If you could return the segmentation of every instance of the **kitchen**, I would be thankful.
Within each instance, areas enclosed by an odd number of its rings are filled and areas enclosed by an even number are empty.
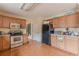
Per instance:
[[[79,55],[79,45],[78,47],[79,43],[79,22],[78,17],[79,19],[79,13],[74,13],[72,14],[63,16],[58,18],[54,18],[53,21],[51,18],[50,23],[53,24],[54,32],[54,34],[51,34],[51,41],[52,45],[65,51],[67,51],[73,53],[77,55]]]
[[[23,44],[28,42],[26,31],[26,27],[27,21],[24,19],[16,18],[2,15],[0,15],[0,51],[2,51],[16,47],[23,45]]]
[[[61,56],[65,55],[70,56],[79,55],[79,24],[79,4],[73,3],[64,4],[60,3],[60,4],[55,3],[57,4],[51,3],[35,3],[37,4],[33,3],[32,4],[30,3],[13,3],[9,4],[5,3],[7,4],[3,3],[5,4],[0,4],[0,7],[4,7],[1,9],[0,10],[0,55],[3,56],[28,56],[26,55],[32,56],[30,55],[34,56],[35,54],[35,56],[39,55],[44,56],[48,55],[53,56],[59,56],[57,55]],[[55,5],[55,9],[54,7]],[[59,11],[58,9],[59,7]]]

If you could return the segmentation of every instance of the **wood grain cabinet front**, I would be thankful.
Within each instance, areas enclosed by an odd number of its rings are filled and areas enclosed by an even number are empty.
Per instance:
[[[54,28],[58,28],[59,26],[59,20],[60,19],[57,18],[53,19],[53,26]]]
[[[66,41],[66,51],[76,54],[78,54],[79,45],[77,44],[79,44],[78,39],[78,37],[74,37],[66,36],[65,39],[66,37],[65,41],[66,39],[65,43]]]
[[[51,46],[57,47],[57,37],[52,35],[51,38]]]
[[[10,47],[10,36],[8,35],[6,35],[2,37],[3,43],[2,42],[3,46],[3,50],[9,49]]]
[[[26,28],[26,20],[21,20],[21,28]]]
[[[0,35],[0,51],[4,50],[3,49],[3,46],[2,41],[3,43],[2,38]]]
[[[2,26],[2,21],[3,23],[2,17],[1,15],[0,18],[0,29]]]
[[[3,28],[9,28],[10,24],[10,18],[5,16],[3,16],[2,19],[3,20],[2,25]]]
[[[63,38],[59,39],[61,38],[58,38],[57,43],[57,47],[60,49],[65,50],[65,41],[64,36]]]
[[[79,23],[78,24],[78,19],[77,14],[71,14],[73,15],[68,15],[66,19],[66,23],[67,27],[71,28],[75,28],[78,27]]]
[[[6,50],[10,48],[10,39],[9,35],[4,35],[0,36],[0,51],[2,51]]]

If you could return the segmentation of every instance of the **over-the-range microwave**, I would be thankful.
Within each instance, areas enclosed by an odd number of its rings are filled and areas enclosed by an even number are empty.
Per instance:
[[[13,29],[20,29],[20,24],[16,23],[10,23],[10,28]]]

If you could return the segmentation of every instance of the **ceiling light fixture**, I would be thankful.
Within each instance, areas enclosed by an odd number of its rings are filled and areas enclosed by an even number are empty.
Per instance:
[[[34,8],[37,4],[35,3],[23,3],[20,8],[21,9],[27,11],[28,11]]]

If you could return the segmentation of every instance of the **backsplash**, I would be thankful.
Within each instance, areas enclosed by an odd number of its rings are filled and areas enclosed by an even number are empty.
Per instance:
[[[67,28],[55,28],[54,31],[64,31],[65,33],[66,29]],[[69,28],[69,31],[78,32],[79,32],[79,28]]]
[[[54,31],[66,31],[66,28],[55,28]]]
[[[0,28],[0,32],[1,31],[5,33],[7,33],[11,30],[10,29],[6,28]],[[26,34],[26,29],[21,29],[21,31],[24,33],[22,34]]]
[[[69,31],[78,32],[79,32],[79,28],[69,28]]]
[[[54,30],[54,34],[61,35],[79,35],[79,28],[55,28]]]

